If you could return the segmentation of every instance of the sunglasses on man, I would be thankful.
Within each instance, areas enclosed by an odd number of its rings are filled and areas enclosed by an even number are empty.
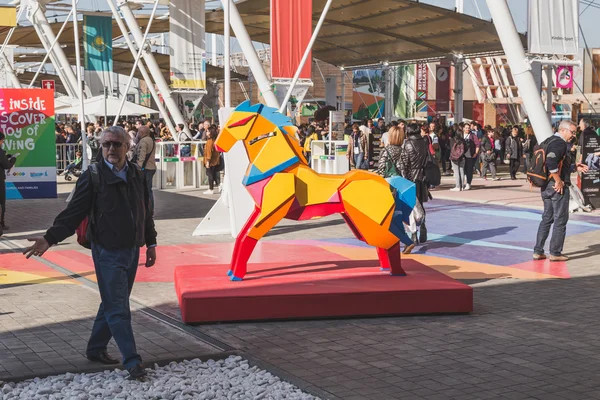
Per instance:
[[[116,149],[121,148],[123,144],[122,142],[108,141],[106,141],[102,143],[102,147],[106,149],[109,149],[111,146]]]

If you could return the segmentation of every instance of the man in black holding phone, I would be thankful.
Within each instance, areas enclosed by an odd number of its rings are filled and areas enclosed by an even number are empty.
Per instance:
[[[554,225],[550,246],[550,261],[568,261],[568,257],[562,254],[566,233],[566,227],[569,217],[569,202],[570,198],[569,189],[571,185],[570,177],[571,171],[571,156],[567,150],[567,144],[577,134],[577,125],[572,121],[562,121],[556,134],[548,139],[546,150],[546,165],[549,175],[548,183],[541,187],[541,194],[544,205],[544,210],[538,230],[533,256],[533,260],[543,260],[547,258],[544,252],[544,245],[549,235],[551,226]],[[588,171],[586,164],[576,163],[577,171],[584,173]]]

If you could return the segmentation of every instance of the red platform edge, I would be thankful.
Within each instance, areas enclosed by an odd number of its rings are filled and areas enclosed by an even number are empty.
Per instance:
[[[407,272],[407,276],[390,276],[388,272],[379,271],[378,261],[344,261],[300,264],[278,263],[249,264],[247,277],[241,282],[230,282],[226,275],[229,266],[224,264],[206,265],[189,265],[175,267],[174,282],[183,321],[187,323],[201,323],[260,320],[303,319],[333,317],[387,316],[468,313],[473,311],[473,291],[471,287],[413,260],[403,260],[402,266]]]

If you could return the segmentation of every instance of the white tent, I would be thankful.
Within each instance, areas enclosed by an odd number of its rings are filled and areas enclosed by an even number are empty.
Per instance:
[[[112,116],[116,115],[120,106],[121,100],[115,97],[110,96],[105,100],[104,96],[100,95],[84,100],[84,111],[86,115],[103,116],[105,115]],[[158,114],[156,110],[127,101],[123,105],[120,115],[124,116],[128,115],[130,116],[150,114]],[[74,100],[70,105],[61,106],[57,106],[55,110],[55,114],[78,114],[80,110],[78,100]]]

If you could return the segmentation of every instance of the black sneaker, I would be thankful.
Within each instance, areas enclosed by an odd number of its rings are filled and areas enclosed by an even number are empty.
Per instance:
[[[143,364],[140,363],[128,369],[129,375],[129,379],[134,380],[138,380],[145,377],[147,374],[144,367],[143,368]]]

